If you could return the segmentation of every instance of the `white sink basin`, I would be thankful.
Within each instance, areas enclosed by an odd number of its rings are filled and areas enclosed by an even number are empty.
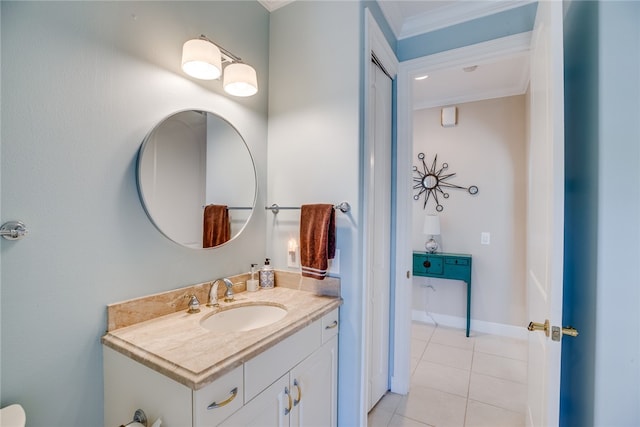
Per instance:
[[[248,331],[262,327],[267,326],[280,320],[286,316],[287,310],[279,306],[263,304],[257,304],[234,307],[220,311],[214,314],[204,318],[200,322],[202,327],[211,331],[226,332]]]

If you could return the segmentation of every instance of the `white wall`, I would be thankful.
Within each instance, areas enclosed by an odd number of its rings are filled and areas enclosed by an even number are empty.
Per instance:
[[[359,246],[360,196],[360,68],[361,10],[358,2],[294,2],[272,13],[270,26],[269,139],[268,162],[268,204],[277,203],[283,206],[299,206],[306,203],[335,203],[346,201],[353,207],[349,214],[337,213],[337,248],[341,251],[340,274],[344,304],[341,309],[339,368],[339,424],[347,426],[363,425],[359,412],[362,350],[359,346],[363,334],[361,267]],[[268,252],[275,267],[286,269],[287,240],[299,237],[299,211],[281,211],[276,217],[270,211],[267,218]]]
[[[247,142],[257,163],[259,186],[258,206],[265,202],[266,178],[267,94],[265,89],[248,100],[224,96],[219,82],[198,83],[184,76],[179,67],[182,43],[203,33],[256,67],[261,89],[268,86],[268,12],[256,2],[1,2],[2,73],[2,166],[2,220],[22,219],[31,231],[26,239],[12,242],[1,239],[2,279],[1,405],[20,401],[26,409],[29,427],[101,425],[103,408],[101,336],[106,329],[106,304],[249,270],[249,264],[265,257],[265,210],[257,209],[245,234],[221,248],[201,252],[184,248],[163,237],[148,219],[138,199],[135,175],[137,151],[146,133],[169,113],[188,108],[208,109],[234,123]]]
[[[413,165],[423,170],[417,156],[420,152],[424,153],[427,166],[431,167],[434,155],[438,155],[438,168],[447,162],[449,166],[446,172],[457,174],[445,182],[466,187],[475,185],[480,189],[476,196],[459,189],[445,189],[450,195],[449,199],[438,198],[444,209],[439,213],[441,224],[441,251],[472,254],[473,258],[471,319],[507,325],[520,326],[525,325],[525,286],[526,144],[525,96],[513,96],[458,105],[458,126],[445,128],[440,125],[440,108],[423,109],[414,111]],[[433,278],[413,277],[413,309],[462,318],[466,317],[466,286],[461,282]],[[424,209],[424,195],[413,203],[413,250],[423,251],[427,237],[422,233],[425,214],[437,214],[432,198]],[[480,245],[481,232],[490,232],[490,245]],[[425,285],[432,285],[435,290],[430,289]]]

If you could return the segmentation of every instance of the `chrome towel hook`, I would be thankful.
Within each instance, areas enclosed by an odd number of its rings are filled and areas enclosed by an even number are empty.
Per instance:
[[[0,228],[0,236],[8,240],[18,240],[23,238],[28,234],[28,230],[25,225],[25,224],[20,221],[10,221],[3,224]]]

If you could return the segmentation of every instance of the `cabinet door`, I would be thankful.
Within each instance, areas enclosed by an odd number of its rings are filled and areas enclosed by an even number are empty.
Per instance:
[[[233,427],[288,427],[290,420],[290,410],[293,406],[293,402],[289,387],[289,374],[287,373],[259,394],[233,415],[225,420],[220,426]]]
[[[294,401],[294,406],[291,416],[291,427],[328,427],[337,425],[337,339],[335,335],[319,349],[298,365],[290,373],[291,391]]]

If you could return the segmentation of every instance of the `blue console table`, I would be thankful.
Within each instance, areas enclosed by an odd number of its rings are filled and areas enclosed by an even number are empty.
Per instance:
[[[413,275],[418,276],[448,279],[461,280],[465,282],[467,286],[466,334],[469,338],[470,326],[471,286],[471,278],[472,256],[467,254],[437,253],[413,252]]]

